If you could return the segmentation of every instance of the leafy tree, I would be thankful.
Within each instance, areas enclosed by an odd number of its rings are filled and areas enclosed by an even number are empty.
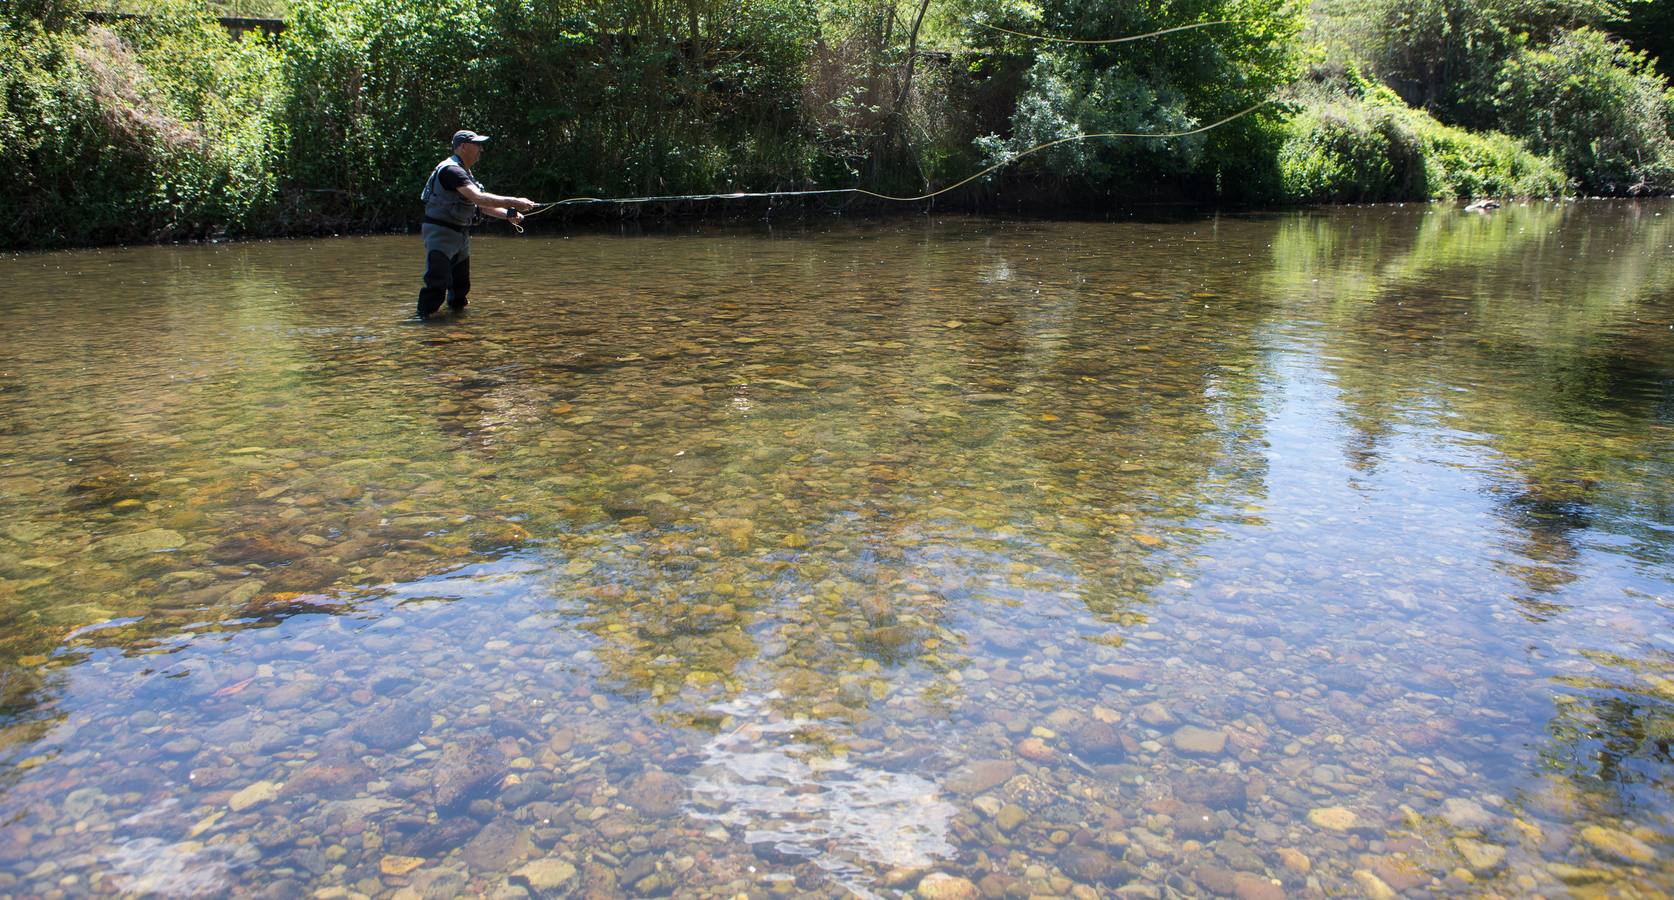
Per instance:
[[[1,242],[14,246],[44,246],[118,240],[158,240],[255,229],[265,222],[276,193],[272,98],[277,88],[278,57],[258,38],[235,42],[200,10],[160,3],[144,7],[156,15],[92,29],[79,15],[58,20],[59,7],[44,19],[0,20],[0,95],[6,99],[0,122],[0,154],[12,176],[32,189],[0,194]]]
[[[692,0],[688,3],[537,3],[515,0],[433,2],[350,0],[302,0],[287,33],[292,175],[325,205],[340,197],[361,216],[373,211],[393,222],[411,219],[419,182],[460,126],[495,135],[485,165],[502,188],[545,197],[578,193],[676,193],[794,178],[802,166],[798,114],[809,23],[794,4],[745,4],[740,0]]]
[[[1674,77],[1674,4],[1664,0],[1623,0],[1621,15],[1609,22],[1609,30],[1635,48],[1649,54],[1656,62],[1659,71],[1666,77]]]
[[[1640,34],[1668,15],[1669,4],[1627,0],[1619,5],[1611,0],[1321,0],[1317,30],[1333,51],[1358,59],[1408,102],[1433,114],[1441,123],[1473,129],[1502,131],[1523,140],[1534,151],[1554,157],[1577,184],[1590,191],[1631,192],[1657,189],[1669,185],[1669,86],[1648,58],[1595,28],[1607,23],[1636,23]],[[1663,30],[1652,39],[1665,41],[1673,31]]]
[[[1620,11],[1610,0],[1328,0],[1322,13],[1330,24],[1326,28],[1408,103],[1425,109],[1448,122],[1480,129],[1494,127],[1493,89],[1503,61],[1523,46],[1547,42],[1569,27],[1601,23]]]
[[[1011,135],[986,137],[981,144],[996,161],[1043,142],[1090,133],[1160,133],[1186,131],[1274,97],[1277,90],[1294,77],[1299,59],[1295,40],[1303,25],[1301,8],[1290,0],[1192,0],[1183,4],[1153,0],[1117,5],[1077,0],[1049,0],[1037,7],[1001,6],[988,14],[1009,30],[1087,40],[1124,36],[1193,23],[1225,20],[1223,24],[1122,44],[1043,44],[1038,51],[1013,115]],[[1267,111],[1208,134],[1172,140],[1130,140],[1068,143],[1032,157],[1023,165],[1045,185],[1115,198],[1162,180],[1181,192],[1216,195],[1227,191],[1225,172],[1245,166],[1250,142],[1257,141],[1275,113]],[[1002,51],[1016,51],[1018,39],[977,28],[969,39]]]
[[[1567,31],[1547,48],[1523,50],[1504,64],[1495,96],[1498,118],[1506,130],[1555,155],[1588,189],[1608,193],[1633,193],[1674,188],[1674,94],[1646,56],[1592,28]]]

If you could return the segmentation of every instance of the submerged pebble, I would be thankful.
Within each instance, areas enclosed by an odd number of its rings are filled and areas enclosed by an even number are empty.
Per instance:
[[[406,239],[123,251],[124,278],[167,276],[151,304],[127,304],[84,255],[0,260],[16,282],[73,301],[21,310],[1,378],[0,607],[9,624],[0,647],[0,893],[356,897],[742,896],[1097,897],[1651,893],[1665,886],[1666,764],[1653,750],[1673,683],[1654,625],[1674,587],[1666,570],[1668,317],[1660,298],[1674,221],[1603,204],[1519,207],[1460,223],[1425,207],[1140,224],[941,221],[766,240],[734,234],[682,238],[484,241],[484,302],[441,328],[398,326],[370,297],[410,290]],[[557,254],[565,277],[522,279]],[[275,276],[304,262],[308,289]],[[1611,254],[1551,253],[1602,240]]]

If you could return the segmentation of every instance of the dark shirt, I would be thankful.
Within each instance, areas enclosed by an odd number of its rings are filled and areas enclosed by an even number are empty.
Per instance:
[[[441,170],[438,176],[440,186],[448,190],[457,192],[460,187],[469,184],[474,184],[474,181],[464,168],[458,165],[448,165]]]

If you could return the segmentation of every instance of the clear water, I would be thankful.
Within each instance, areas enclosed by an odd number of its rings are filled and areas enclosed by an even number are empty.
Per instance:
[[[1658,895],[1674,887],[1674,205],[1519,205],[1486,217],[1427,206],[1110,224],[1002,222],[955,218],[634,236],[478,238],[469,315],[407,325],[422,258],[415,237],[78,252],[0,259],[0,621],[0,892],[18,895],[873,895],[974,889],[988,896],[1437,894]]]

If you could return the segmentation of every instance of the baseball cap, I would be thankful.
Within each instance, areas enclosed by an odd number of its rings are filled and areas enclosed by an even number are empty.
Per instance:
[[[454,149],[464,143],[486,143],[490,138],[486,135],[481,135],[469,130],[458,130],[452,137],[451,145]]]

